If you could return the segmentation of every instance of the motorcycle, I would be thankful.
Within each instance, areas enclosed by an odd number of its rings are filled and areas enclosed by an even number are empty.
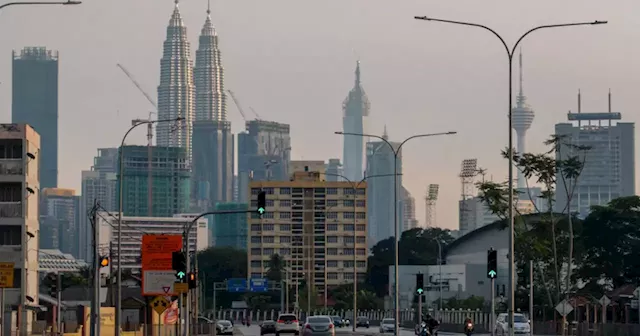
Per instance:
[[[422,322],[420,328],[420,332],[419,336],[431,336],[428,330],[427,326],[425,322]]]
[[[468,336],[472,335],[474,328],[473,329],[473,324],[472,322],[468,322],[465,326],[465,328],[464,332],[466,336]]]

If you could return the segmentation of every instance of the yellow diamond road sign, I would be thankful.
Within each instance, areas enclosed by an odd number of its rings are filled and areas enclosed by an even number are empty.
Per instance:
[[[12,288],[14,284],[14,263],[8,262],[0,262],[0,288]]]
[[[160,315],[163,313],[171,306],[171,302],[168,301],[165,297],[161,296],[158,296],[152,300],[151,303],[152,308]]]

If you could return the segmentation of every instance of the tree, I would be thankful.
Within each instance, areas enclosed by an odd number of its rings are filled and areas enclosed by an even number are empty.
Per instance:
[[[402,265],[433,265],[437,264],[438,254],[438,245],[437,240],[441,242],[443,248],[454,240],[449,230],[437,228],[430,228],[426,229],[416,228],[402,233],[399,243],[399,263]],[[395,253],[394,238],[390,237],[377,243],[371,250],[372,254],[368,260],[367,283],[378,297],[383,297],[388,293],[389,277],[389,266],[394,265],[395,259]]]
[[[70,287],[79,286],[88,286],[89,282],[89,278],[85,277],[81,274],[76,272],[62,272],[58,274],[61,278],[62,290]],[[46,288],[50,288],[56,285],[50,277],[46,277],[41,281],[40,285]]]
[[[197,253],[197,259],[199,271],[198,273],[199,283],[203,284],[205,291],[206,303],[212,304],[213,300],[213,283],[218,282],[223,282],[229,279],[236,278],[247,278],[247,256],[246,251],[237,249],[230,247],[211,247],[203,251]],[[232,300],[242,300],[242,295],[238,294],[223,292],[217,292],[216,302],[218,306],[226,307],[230,307]]]
[[[577,272],[579,278],[596,288],[600,287],[599,280],[606,280],[605,283],[611,283],[612,287],[602,289],[610,290],[626,284],[636,284],[640,282],[640,197],[636,196],[616,198],[604,206],[593,206],[591,212],[586,218],[583,225],[583,230],[580,238],[586,249]]]
[[[273,254],[269,260],[268,269],[266,273],[266,279],[276,282],[280,282],[284,277],[284,272],[286,272],[285,264],[285,260],[277,254]]]
[[[535,200],[528,186],[528,180],[533,178],[543,189],[540,198],[544,200],[545,208],[539,208],[534,201],[535,213],[540,215],[526,220],[516,210],[516,219],[514,226],[516,245],[515,258],[520,274],[524,273],[524,269],[529,260],[533,260],[536,265],[535,269],[540,272],[540,279],[547,290],[549,302],[553,306],[572,289],[571,282],[571,275],[574,264],[574,234],[580,229],[575,227],[576,221],[570,205],[580,176],[584,168],[589,147],[574,145],[568,137],[553,135],[544,143],[550,148],[545,152],[536,154],[530,153],[516,153],[512,148],[502,152],[503,157],[508,158],[512,150],[514,163],[523,174],[527,183],[528,199]],[[508,203],[508,184],[483,181],[477,184],[481,200],[487,205],[489,210],[503,221],[505,229],[509,224],[507,218],[509,208]],[[554,212],[554,202],[556,194],[556,185],[562,185],[561,191],[565,197],[567,205],[557,213]],[[564,289],[561,282],[562,266],[567,266]],[[555,303],[552,298],[550,287],[555,290]],[[549,283],[546,279],[550,274],[553,281]]]
[[[332,288],[329,292],[330,298],[335,302],[332,308],[336,310],[347,310],[353,308],[353,283],[349,284],[346,284]],[[358,284],[358,310],[371,310],[382,309],[384,305],[381,299],[377,297],[375,293],[367,288],[365,284]]]

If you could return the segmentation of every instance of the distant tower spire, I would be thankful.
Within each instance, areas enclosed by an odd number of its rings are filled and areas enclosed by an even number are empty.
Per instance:
[[[206,11],[208,16],[209,16],[211,12],[210,7],[210,0],[208,0],[208,2],[207,11]],[[175,0],[177,1],[179,0]]]
[[[388,140],[387,126],[385,124],[384,127],[382,138],[386,140]]]
[[[356,87],[360,86],[361,84],[361,77],[360,66],[360,62],[358,59],[355,73],[355,83]]]
[[[524,96],[523,91],[523,74],[522,49],[520,49],[519,58],[519,94],[520,96]]]
[[[526,97],[523,91],[523,63],[522,50],[520,50],[519,57],[519,92],[516,98],[516,106],[512,109],[513,123],[513,128],[516,132],[517,138],[517,144],[516,151],[519,153],[526,153],[526,132],[531,127],[535,114],[531,107],[526,102]],[[518,170],[517,186],[520,190],[526,188],[526,178],[522,171]]]

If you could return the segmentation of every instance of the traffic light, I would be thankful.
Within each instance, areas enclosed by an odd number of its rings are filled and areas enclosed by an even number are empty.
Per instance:
[[[495,279],[497,276],[497,251],[492,249],[488,249],[487,268],[487,277],[490,279]]]
[[[424,293],[424,274],[420,273],[419,273],[417,274],[416,275],[416,292],[420,295]]]
[[[186,259],[185,254],[181,251],[174,251],[172,254],[172,269],[177,272],[176,273],[176,277],[179,281],[183,282],[184,281],[187,274],[186,273]]]
[[[104,267],[108,267],[110,263],[109,257],[107,256],[101,256],[99,262],[99,266],[100,268]]]
[[[50,273],[47,275],[47,279],[49,283],[49,295],[54,298],[56,298],[59,290],[58,285],[58,275],[55,273]]]
[[[261,215],[263,215],[265,213],[266,209],[266,192],[262,191],[261,190],[258,194],[257,201],[257,212]]]
[[[188,288],[191,289],[197,288],[197,280],[196,273],[194,272],[189,272],[188,275],[187,280],[188,278]]]

